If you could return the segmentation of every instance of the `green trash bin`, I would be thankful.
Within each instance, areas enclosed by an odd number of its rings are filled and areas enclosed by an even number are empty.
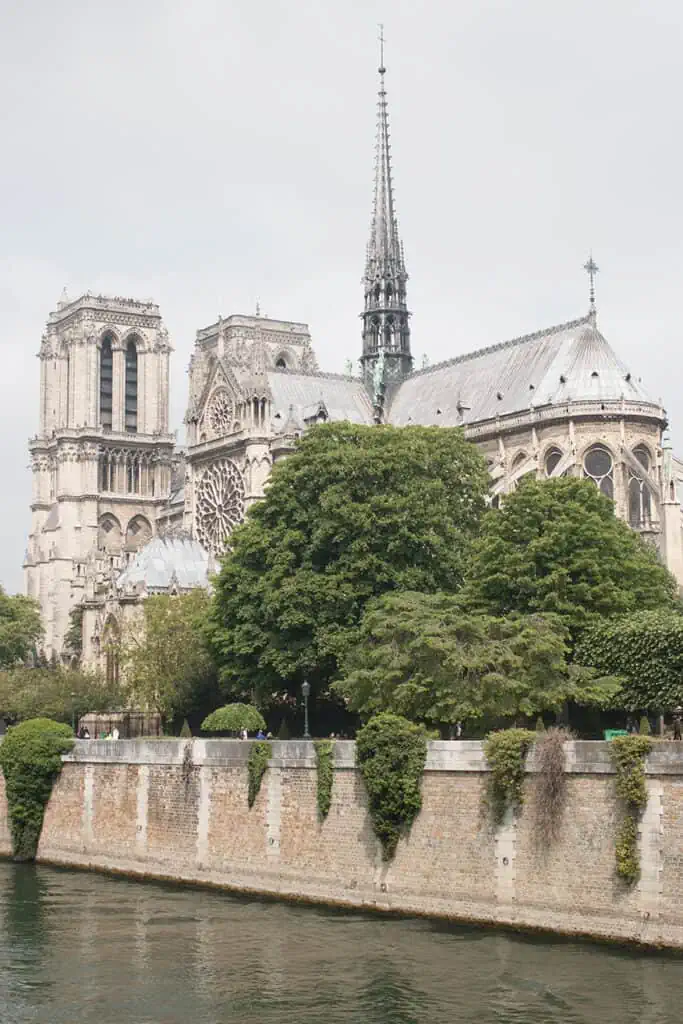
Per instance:
[[[628,730],[622,729],[605,729],[604,732],[604,738],[607,742],[618,736],[624,736],[629,735]]]

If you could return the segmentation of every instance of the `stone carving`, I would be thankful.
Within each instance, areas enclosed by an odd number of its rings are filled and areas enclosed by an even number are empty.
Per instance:
[[[219,388],[214,393],[209,403],[208,416],[209,425],[212,432],[215,436],[222,436],[230,432],[232,428],[233,418],[233,407],[230,394],[225,388]]]
[[[220,554],[225,548],[226,542],[231,532],[243,520],[245,508],[244,500],[245,494],[243,478],[235,463],[228,459],[223,459],[207,467],[198,484],[196,494],[196,530],[199,541],[211,554]]]

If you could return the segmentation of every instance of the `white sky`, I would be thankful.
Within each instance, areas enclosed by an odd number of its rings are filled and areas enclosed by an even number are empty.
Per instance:
[[[398,215],[409,268],[414,354],[437,360],[580,316],[587,311],[588,284],[582,267],[591,246],[601,270],[597,282],[599,326],[624,360],[671,412],[673,440],[683,443],[683,416],[678,417],[680,357],[679,301],[683,248],[679,98],[683,95],[683,6],[674,0],[553,0],[360,3],[317,0],[136,0],[28,0],[23,5],[0,2],[0,313],[3,511],[0,538],[0,580],[11,591],[22,589],[20,569],[29,522],[30,481],[26,440],[37,429],[39,361],[35,358],[45,320],[65,285],[72,298],[88,289],[157,300],[172,337],[172,422],[181,427],[186,391],[186,369],[196,329],[230,313],[253,313],[257,298],[265,314],[309,322],[321,368],[337,371],[360,354],[361,277],[370,216],[377,75],[376,22],[385,21],[387,76]]]

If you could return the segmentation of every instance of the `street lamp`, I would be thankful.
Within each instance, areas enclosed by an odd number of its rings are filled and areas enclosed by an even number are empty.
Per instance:
[[[304,680],[302,684],[301,690],[304,701],[304,713],[305,717],[304,734],[304,740],[310,740],[308,713],[308,701],[310,694],[310,685],[308,681]]]
[[[75,703],[76,693],[71,691],[71,699],[72,721],[72,730],[75,734],[76,729],[75,728]]]

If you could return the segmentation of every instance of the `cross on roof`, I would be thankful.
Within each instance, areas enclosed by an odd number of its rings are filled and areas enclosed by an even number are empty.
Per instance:
[[[596,309],[595,302],[595,289],[594,285],[595,281],[595,276],[599,270],[599,269],[593,259],[592,252],[591,253],[588,260],[584,265],[584,269],[588,273],[590,282],[590,312],[594,314]]]

